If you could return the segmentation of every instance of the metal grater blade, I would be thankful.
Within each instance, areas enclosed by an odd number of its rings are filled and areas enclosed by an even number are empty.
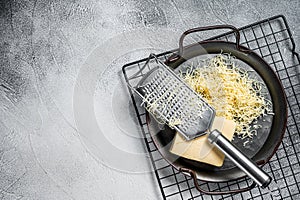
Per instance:
[[[150,71],[146,73],[134,89],[134,90],[143,100],[145,108],[160,122],[165,123],[179,132],[188,140],[190,140],[208,133],[215,115],[215,110],[207,103],[179,77],[167,66],[155,57],[155,62],[147,62],[146,65],[156,65],[152,66]]]

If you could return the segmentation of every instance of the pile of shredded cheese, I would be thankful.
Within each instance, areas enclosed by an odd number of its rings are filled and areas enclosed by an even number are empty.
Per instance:
[[[261,93],[262,83],[258,81],[251,79],[247,71],[238,68],[234,63],[234,59],[231,55],[220,54],[210,59],[203,63],[199,63],[199,66],[193,66],[183,74],[183,72],[181,75],[185,82],[198,93],[216,110],[216,116],[225,117],[226,119],[233,120],[236,124],[236,134],[244,138],[252,138],[256,131],[250,128],[250,124],[256,121],[261,116],[268,114],[272,114],[272,104],[269,100],[265,99]]]

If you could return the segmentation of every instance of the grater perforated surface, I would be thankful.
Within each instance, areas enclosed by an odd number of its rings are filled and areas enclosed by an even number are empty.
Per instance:
[[[215,113],[214,109],[207,104],[203,99],[186,84],[173,72],[166,66],[156,58],[154,58],[154,62],[147,62],[146,65],[153,64],[156,66],[146,74],[137,85],[134,91],[143,98],[143,103],[145,107],[156,119],[162,123],[165,123],[174,128],[181,133],[188,139],[192,139],[203,134],[208,131],[212,123]]]

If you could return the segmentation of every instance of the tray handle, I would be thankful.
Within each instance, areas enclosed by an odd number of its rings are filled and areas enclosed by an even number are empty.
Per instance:
[[[240,46],[240,36],[239,29],[231,25],[213,25],[215,26],[199,27],[190,29],[184,32],[181,36],[179,42],[179,50],[178,54],[171,56],[168,60],[168,62],[173,62],[180,58],[183,54],[184,49],[183,44],[184,38],[188,35],[192,33],[206,31],[210,30],[223,29],[230,29],[235,33],[236,41],[236,47],[239,51],[246,52],[246,53],[250,51],[246,49],[245,49]]]
[[[234,190],[220,191],[208,191],[203,189],[199,186],[197,177],[194,171],[186,168],[180,168],[179,171],[181,172],[190,174],[190,175],[193,179],[195,187],[199,192],[209,195],[219,195],[234,194],[243,192],[248,191],[252,189],[256,186],[256,183],[254,182],[249,186],[247,187]]]

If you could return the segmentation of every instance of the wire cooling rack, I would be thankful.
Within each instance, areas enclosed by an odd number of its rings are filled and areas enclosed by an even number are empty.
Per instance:
[[[249,191],[237,194],[225,195],[206,195],[199,192],[195,187],[192,179],[178,171],[166,162],[160,155],[151,138],[147,127],[145,110],[136,105],[136,101],[131,91],[129,90],[144,137],[145,143],[148,150],[156,178],[162,195],[162,199],[247,199],[300,199],[300,137],[300,61],[299,56],[295,51],[295,44],[287,22],[284,16],[280,15],[248,25],[239,29],[241,36],[241,45],[246,46],[254,51],[264,58],[275,71],[283,84],[287,96],[288,104],[288,120],[286,133],[276,153],[268,163],[262,168],[272,176],[274,181],[270,184],[269,189],[263,189],[256,187]],[[243,178],[238,180],[220,183],[197,182],[203,188],[211,191],[224,190],[232,190],[242,188],[251,184],[251,180],[247,178]],[[123,72],[127,82],[138,81],[139,76],[134,80],[128,78],[139,70],[144,65],[147,58],[133,62],[123,66]],[[218,40],[235,41],[234,32],[229,32],[209,39],[211,40]],[[160,60],[165,61],[172,51],[157,55]]]

